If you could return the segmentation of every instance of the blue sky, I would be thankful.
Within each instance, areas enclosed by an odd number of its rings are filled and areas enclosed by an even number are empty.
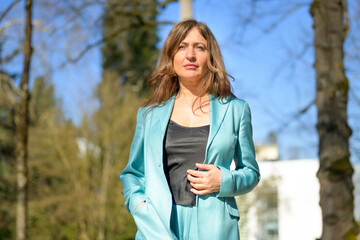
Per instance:
[[[207,24],[213,32],[220,45],[228,72],[236,79],[232,84],[235,94],[249,102],[252,112],[254,135],[254,140],[259,143],[264,142],[269,132],[273,131],[277,133],[280,149],[281,159],[304,158],[317,158],[316,109],[313,105],[307,113],[300,116],[296,121],[292,120],[299,110],[305,107],[309,102],[315,98],[315,73],[312,66],[314,61],[314,53],[311,45],[313,36],[312,29],[312,20],[308,10],[309,4],[303,4],[298,8],[294,8],[296,1],[290,1],[286,4],[281,1],[247,1],[225,0],[221,1],[209,0],[195,0],[193,6],[194,19]],[[94,20],[101,13],[101,9],[88,9],[82,16],[81,26],[89,31],[84,31],[77,35],[68,34],[67,30],[71,27],[71,19],[59,18],[51,18],[56,15],[51,10],[43,12],[39,10],[35,10],[35,19],[50,19],[36,28],[34,39],[35,50],[32,66],[32,79],[41,75],[47,76],[55,86],[57,97],[62,101],[62,106],[68,117],[72,118],[77,124],[81,119],[82,112],[91,111],[96,107],[96,102],[92,98],[92,93],[101,76],[101,54],[98,48],[91,50],[77,64],[68,64],[59,69],[60,64],[66,60],[63,52],[64,48],[70,48],[69,52],[75,54],[87,43],[96,41],[99,37],[99,26],[93,27]],[[360,126],[356,120],[359,116],[359,104],[355,103],[354,99],[350,98],[349,109],[350,124],[356,132],[352,138],[352,145],[360,142],[359,136]],[[157,19],[175,22],[179,20],[179,3],[170,3],[161,13]],[[355,93],[359,96],[360,85],[355,80],[360,78],[357,70],[358,61],[347,61],[348,75]],[[6,45],[9,50],[11,45],[21,40],[22,25],[18,24],[7,31],[7,35],[12,36],[14,40]],[[18,57],[10,64],[1,66],[12,71],[21,71],[22,57]],[[159,47],[171,29],[171,25],[160,25],[158,31],[161,39]],[[23,19],[23,8],[16,8],[10,13],[9,19]],[[282,12],[294,10],[275,27],[270,31],[266,30],[279,19]],[[57,24],[61,30],[51,34],[47,28],[51,24]],[[256,7],[256,17],[251,17],[251,3],[260,2]],[[0,11],[12,1],[6,0],[0,2]],[[270,12],[270,9],[277,9],[279,13]],[[353,161],[360,161],[358,156],[356,160],[353,153]],[[349,11],[355,11],[351,5]],[[348,51],[353,52],[350,45]]]

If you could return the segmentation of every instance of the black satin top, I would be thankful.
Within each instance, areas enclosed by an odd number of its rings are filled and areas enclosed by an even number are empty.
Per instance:
[[[190,191],[191,187],[190,183],[187,178],[187,169],[197,169],[194,163],[203,163],[205,156],[205,152],[209,133],[210,125],[195,127],[184,127],[171,120],[170,120],[167,127],[164,142],[164,155],[163,159],[164,163],[164,170],[172,195],[174,204],[196,206],[196,195]]]

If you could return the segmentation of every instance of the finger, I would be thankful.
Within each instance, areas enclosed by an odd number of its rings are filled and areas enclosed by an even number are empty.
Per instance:
[[[195,170],[189,169],[187,170],[188,176],[189,174],[191,175],[198,178],[202,178],[207,176],[207,172]]]
[[[145,201],[144,201],[139,204],[138,205],[135,209],[135,211],[143,205],[145,204]]]
[[[202,181],[202,178],[198,177],[195,177],[190,174],[188,174],[187,177],[188,180],[193,183],[202,183],[203,179]]]
[[[191,191],[191,192],[197,195],[204,195],[210,193],[210,191],[206,190],[197,190],[193,188],[189,190]]]
[[[195,164],[197,168],[209,171],[213,169],[215,166],[211,164],[203,164],[197,163]]]
[[[190,182],[190,184],[194,189],[199,190],[205,190],[206,188],[206,186],[205,185],[200,183],[201,184],[198,184]]]

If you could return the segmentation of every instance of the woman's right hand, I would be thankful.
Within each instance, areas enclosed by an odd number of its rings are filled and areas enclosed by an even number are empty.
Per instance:
[[[141,202],[135,209],[135,211],[143,205],[145,204],[145,201]]]

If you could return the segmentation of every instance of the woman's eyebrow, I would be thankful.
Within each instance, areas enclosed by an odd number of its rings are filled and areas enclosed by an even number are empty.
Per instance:
[[[201,44],[206,46],[206,43],[202,42],[195,42],[194,45],[198,45]],[[184,41],[183,41],[179,44],[189,45],[189,43]]]

